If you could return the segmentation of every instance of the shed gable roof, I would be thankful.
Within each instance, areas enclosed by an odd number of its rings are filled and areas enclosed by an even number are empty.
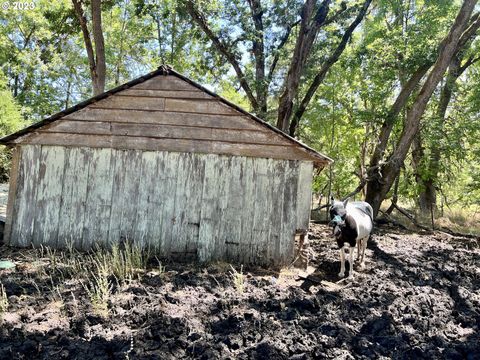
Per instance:
[[[272,126],[166,66],[162,66],[155,71],[76,105],[15,133],[0,139],[0,144],[8,145],[21,144],[32,144],[99,147],[110,147],[120,149],[156,150],[223,154],[297,160],[309,160],[321,167],[333,160],[301,143]]]

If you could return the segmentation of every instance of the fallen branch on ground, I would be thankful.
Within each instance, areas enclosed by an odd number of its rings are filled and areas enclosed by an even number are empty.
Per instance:
[[[405,210],[401,208],[396,204],[392,203],[393,207],[399,212],[406,217],[417,227],[427,231],[430,231],[433,230],[417,222],[413,215],[412,215]]]

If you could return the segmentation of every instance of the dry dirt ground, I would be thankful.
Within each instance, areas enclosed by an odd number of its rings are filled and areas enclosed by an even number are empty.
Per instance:
[[[235,288],[228,266],[219,265],[207,267],[167,264],[165,272],[150,270],[127,286],[113,288],[109,304],[110,315],[106,318],[94,315],[85,291],[73,276],[40,276],[33,263],[41,261],[49,268],[55,267],[44,259],[32,259],[32,250],[17,250],[1,247],[1,257],[13,260],[17,265],[15,270],[0,270],[0,277],[8,298],[8,306],[0,326],[0,359],[191,359],[422,359],[480,359],[480,240],[454,237],[443,233],[423,234],[401,232],[391,228],[376,229],[367,251],[367,268],[352,281],[338,281],[339,260],[329,229],[322,225],[312,225],[310,234],[312,258],[308,273],[303,274],[297,270],[284,270],[280,273],[258,269],[245,269],[245,287],[243,293]]]

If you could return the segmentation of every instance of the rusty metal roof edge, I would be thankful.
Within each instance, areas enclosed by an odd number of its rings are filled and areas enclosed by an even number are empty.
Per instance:
[[[0,139],[0,144],[7,145],[16,139],[35,130],[74,112],[82,109],[95,102],[106,98],[119,92],[159,75],[173,75],[187,82],[214,97],[218,99],[222,102],[240,112],[273,131],[281,135],[295,144],[299,145],[309,152],[313,157],[317,158],[316,162],[332,163],[334,160],[303,143],[287,134],[251,113],[245,110],[217,94],[209,90],[200,84],[179,73],[168,65],[161,65],[158,69],[116,87],[101,94],[94,96],[79,103],[69,108],[56,113],[44,119],[16,132],[6,136]]]

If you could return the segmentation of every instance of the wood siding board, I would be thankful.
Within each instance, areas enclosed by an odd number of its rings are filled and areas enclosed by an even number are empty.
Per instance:
[[[216,233],[215,239],[216,241],[214,247],[215,250],[213,255],[214,259],[218,260],[225,259],[226,251],[226,242],[229,237],[229,233],[231,230],[228,226],[227,221],[228,217],[228,213],[234,210],[228,207],[229,191],[230,181],[233,176],[231,169],[231,157],[222,156],[218,158],[217,164],[218,170],[217,168],[218,178],[217,183],[216,212],[217,210],[216,225],[214,230]]]
[[[161,111],[165,110],[165,98],[151,98],[145,97],[123,96],[114,95],[99,101],[89,106],[91,108],[116,109],[141,110],[148,110]]]
[[[185,81],[177,77],[173,76],[162,76],[157,76],[147,80],[135,86],[131,87],[131,89],[136,89],[159,90],[170,90],[179,91],[183,90],[188,91],[194,91],[201,92],[201,90]]]
[[[199,234],[198,257],[200,262],[207,262],[211,260],[215,250],[214,248],[216,241],[216,219],[218,215],[216,196],[217,192],[218,170],[217,161],[218,163],[218,157],[211,155],[205,155],[205,174],[203,184]]]
[[[311,208],[312,188],[313,164],[312,162],[300,162],[299,165],[298,177],[297,194],[297,223],[296,225],[297,229],[301,229],[308,230],[310,217]]]
[[[136,219],[135,242],[142,247],[146,247],[148,244],[149,229],[154,220],[154,219],[150,217],[154,215],[151,209],[152,203],[156,202],[156,199],[151,195],[155,184],[155,177],[151,174],[155,174],[157,165],[156,158],[156,154],[153,152],[143,152],[141,160],[140,182],[138,198],[136,204],[137,212]]]
[[[271,225],[272,231],[270,236],[272,245],[273,256],[276,261],[282,261],[281,246],[282,239],[283,209],[284,200],[283,191],[285,184],[285,170],[287,163],[286,161],[276,161],[274,165],[273,176],[271,180],[271,185],[273,193],[272,200]]]
[[[297,219],[296,215],[297,209],[297,192],[298,170],[298,162],[294,161],[288,161],[285,171],[285,182],[283,196],[284,197],[283,204],[282,238],[281,239],[280,252],[282,256],[280,261],[284,264],[288,263],[293,260],[294,250],[294,239],[296,228]]]
[[[224,234],[226,242],[225,247],[225,258],[233,262],[238,262],[240,257],[239,254],[241,240],[242,226],[242,213],[244,210],[245,190],[242,186],[243,171],[246,159],[245,157],[231,157],[230,178],[228,192],[228,201],[227,210],[224,215]]]
[[[163,173],[165,178],[164,185],[164,190],[166,195],[164,198],[164,204],[162,216],[162,243],[166,257],[172,252],[172,243],[174,240],[172,237],[172,230],[175,214],[175,207],[176,185],[178,163],[180,154],[174,153],[167,153],[165,157],[165,163]]]
[[[197,139],[202,140],[221,141],[262,144],[286,145],[284,140],[266,131],[234,129],[220,129],[208,127],[194,127],[173,125],[139,124],[107,122],[95,122],[64,120],[60,120],[47,130],[43,129],[38,131],[40,133],[61,133],[93,135],[113,135],[122,136],[145,137],[147,134],[149,138]]]
[[[255,207],[251,205],[256,204],[255,195],[255,180],[254,167],[255,159],[251,158],[245,158],[244,166],[242,171],[241,182],[244,193],[243,210],[241,214],[241,239],[238,251],[239,255],[239,261],[244,264],[250,263],[250,250],[253,234]]]
[[[85,148],[72,148],[67,150],[67,154],[68,161],[65,162],[65,171],[63,188],[62,193],[62,202],[60,208],[58,230],[58,241],[67,244],[71,241],[76,248],[81,248],[85,215],[85,211],[89,170],[89,165],[92,154],[91,149]]]
[[[133,150],[114,151],[115,160],[113,169],[112,206],[109,229],[109,243],[112,244],[124,241],[133,241],[135,234],[135,225],[137,210],[136,206],[139,192],[139,188],[142,152]]]
[[[156,205],[153,211],[153,216],[155,220],[152,226],[151,233],[151,246],[162,255],[166,254],[166,244],[164,236],[165,230],[164,232],[165,221],[163,217],[165,205],[167,198],[170,194],[166,192],[165,186],[167,178],[165,172],[165,166],[167,155],[168,153],[158,152],[156,154],[156,164],[155,181],[151,195],[155,197]]]
[[[193,253],[197,251],[199,238],[200,218],[202,203],[202,195],[205,172],[205,155],[191,154],[192,163],[191,164],[191,172],[189,175],[189,185],[186,194],[187,203],[188,201],[186,212],[186,233],[187,241],[186,248],[189,253]]]
[[[165,98],[169,98],[192,99],[214,99],[211,95],[201,91],[181,90],[155,90],[143,89],[131,88],[118,93],[117,96],[133,96],[140,97]]]
[[[269,159],[255,159],[254,164],[254,185],[255,189],[254,202],[251,203],[255,205],[252,236],[250,241],[251,245],[250,250],[250,261],[248,262],[254,263],[256,259],[261,259],[265,260],[267,256],[266,242],[265,237],[266,237],[267,221],[266,216],[268,216],[269,199],[268,195],[269,189],[268,171]]]
[[[266,173],[265,186],[265,217],[262,228],[261,232],[261,236],[262,246],[264,254],[264,258],[262,260],[266,266],[273,265],[276,261],[274,254],[275,245],[272,241],[273,228],[272,230],[274,209],[273,206],[273,199],[275,195],[275,191],[273,187],[274,183],[273,179],[274,175],[274,164],[279,160],[267,159]]]
[[[33,244],[36,246],[44,245],[56,247],[57,243],[59,215],[63,186],[63,181],[65,165],[66,148],[58,146],[42,146],[40,157],[39,171],[37,181],[35,185],[37,189],[35,200],[35,209],[33,239]]]
[[[86,215],[84,225],[84,232],[82,245],[83,249],[89,249],[97,245],[101,246],[108,244],[108,231],[110,224],[113,174],[112,167],[115,163],[112,160],[112,149],[96,149],[93,153],[90,165],[86,211]]]
[[[10,244],[11,234],[12,228],[12,224],[14,217],[16,205],[16,200],[18,196],[17,192],[18,188],[19,174],[19,169],[21,158],[21,147],[18,146],[13,149],[12,158],[12,163],[10,171],[9,183],[9,187],[6,218],[4,231],[3,238],[4,243]]]
[[[132,110],[110,109],[101,109],[88,107],[63,117],[62,120],[77,120],[97,122],[100,121],[106,121],[126,123],[145,124],[173,125],[221,128],[228,128],[249,129],[265,131],[265,127],[259,124],[253,122],[243,115],[237,115],[231,116],[215,114],[199,114],[153,111]]]
[[[297,160],[312,160],[310,155],[309,155],[299,148],[280,145],[239,143],[202,140],[178,139],[163,139],[143,137],[114,136],[98,135],[90,135],[55,133],[41,133],[34,137],[29,138],[28,143],[33,144],[56,145],[65,146],[82,146],[98,148],[131,149],[154,151],[188,152],[225,155],[246,156],[260,158],[267,158]]]
[[[184,217],[185,213],[185,192],[188,185],[189,163],[188,154],[179,154],[177,162],[177,169],[175,172],[175,191],[173,192],[174,196],[173,207],[173,215],[171,219],[171,231],[172,237],[170,250],[173,254],[184,253],[186,252],[186,243],[184,238],[183,229],[185,225],[185,221]]]
[[[166,98],[164,111],[181,112],[191,113],[208,114],[231,115],[240,115],[241,113],[217,100],[208,101],[195,99],[182,99]]]
[[[33,241],[34,224],[35,220],[37,184],[39,174],[41,151],[41,146],[37,145],[34,146],[22,146],[21,149],[22,154],[21,161],[19,165],[19,173],[17,193],[18,195],[14,212],[14,221],[12,225],[12,231],[11,244],[23,247],[30,245]]]

